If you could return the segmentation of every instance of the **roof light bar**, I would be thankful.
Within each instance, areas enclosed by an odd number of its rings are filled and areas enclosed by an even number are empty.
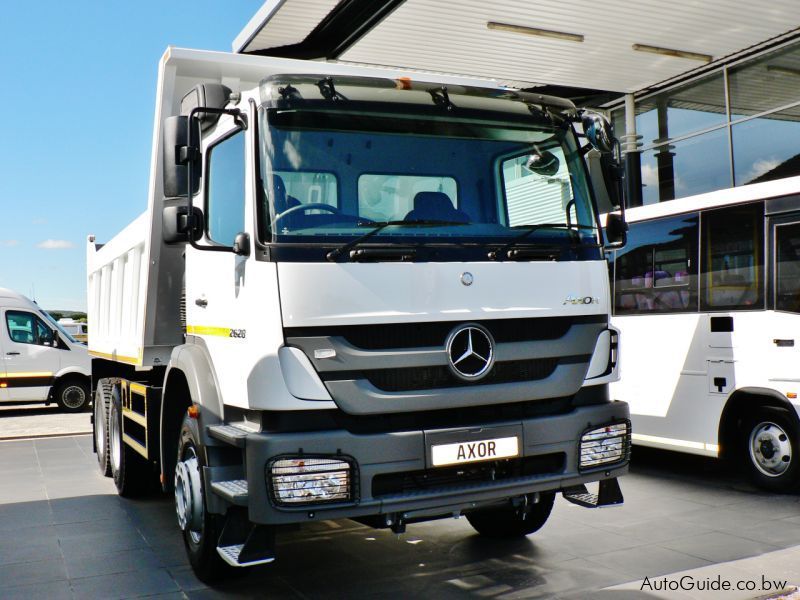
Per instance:
[[[665,48],[642,44],[633,44],[632,49],[636,51],[658,54],[662,55],[700,61],[707,63],[713,61],[713,56],[705,54],[687,51]]]
[[[486,27],[491,30],[497,30],[534,36],[551,38],[580,43],[584,42],[584,36],[579,34],[556,31],[497,22],[489,21]]]

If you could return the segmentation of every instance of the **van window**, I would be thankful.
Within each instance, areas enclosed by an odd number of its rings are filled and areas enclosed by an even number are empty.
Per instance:
[[[14,342],[46,346],[55,346],[55,340],[53,331],[40,319],[31,313],[15,311],[6,311],[6,323],[10,339]]]

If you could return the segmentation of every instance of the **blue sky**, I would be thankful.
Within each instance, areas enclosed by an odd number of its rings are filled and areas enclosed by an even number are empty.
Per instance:
[[[86,310],[85,245],[88,233],[96,234],[98,241],[107,241],[146,208],[158,60],[168,45],[230,52],[231,42],[264,0],[207,1],[140,0],[136,2],[62,1],[4,3],[0,35],[0,73],[3,122],[0,150],[0,285],[30,295],[32,288],[40,305],[48,309]]]

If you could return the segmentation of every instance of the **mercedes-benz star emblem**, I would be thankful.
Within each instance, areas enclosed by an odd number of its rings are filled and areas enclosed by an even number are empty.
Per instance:
[[[476,381],[484,377],[490,370],[494,361],[494,342],[490,333],[482,326],[475,324],[466,324],[454,329],[449,336],[446,343],[446,351],[448,355],[451,371],[458,377],[467,381]]]
[[[474,280],[473,274],[469,272],[465,272],[461,274],[460,279],[461,283],[465,286],[471,286]]]

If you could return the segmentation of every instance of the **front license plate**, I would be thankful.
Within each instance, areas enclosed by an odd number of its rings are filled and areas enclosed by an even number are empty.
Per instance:
[[[431,446],[431,458],[433,466],[442,466],[515,457],[519,455],[518,437],[508,437],[475,441],[469,441]]]

